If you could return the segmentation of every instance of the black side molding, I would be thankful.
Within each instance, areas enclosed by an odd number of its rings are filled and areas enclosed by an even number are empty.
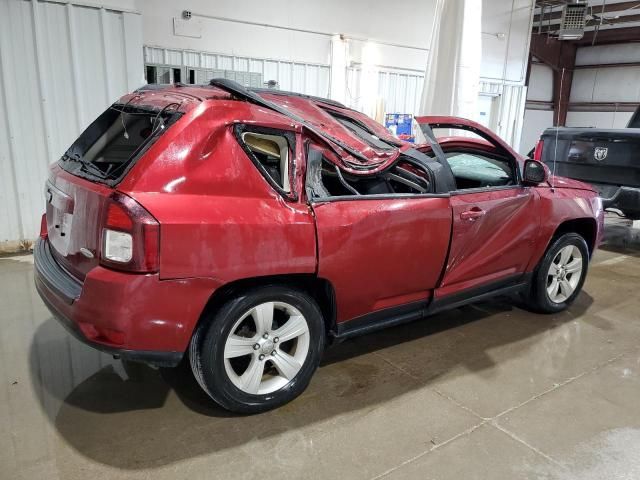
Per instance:
[[[339,323],[333,333],[336,340],[340,340],[361,335],[389,327],[418,320],[446,310],[455,308],[485,300],[498,296],[507,296],[523,292],[528,288],[532,277],[531,273],[514,275],[504,279],[431,301],[421,301],[381,310],[344,322]]]
[[[498,296],[504,296],[519,293],[529,287],[532,276],[532,273],[514,275],[501,280],[496,281],[489,284],[474,288],[433,300],[430,304],[427,313],[429,315],[437,313],[446,310],[489,299]]]
[[[335,334],[335,339],[343,339],[368,333],[389,327],[409,322],[423,318],[426,314],[428,303],[427,301],[422,301],[409,304],[376,311],[348,321],[337,324],[337,331]]]

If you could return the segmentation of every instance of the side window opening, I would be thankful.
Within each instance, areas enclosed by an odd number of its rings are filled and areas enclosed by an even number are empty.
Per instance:
[[[243,143],[262,167],[271,180],[281,188],[286,194],[291,192],[289,169],[289,147],[287,139],[283,136],[252,132],[243,132],[241,136]]]
[[[420,167],[415,165],[406,158],[402,158],[390,168],[383,172],[369,176],[356,176],[343,171],[327,158],[328,153],[321,154],[310,146],[308,158],[308,180],[312,197],[320,197],[362,196],[379,195],[410,194],[423,194],[431,192],[430,174]]]
[[[509,161],[503,158],[472,152],[458,151],[445,153],[455,179],[457,190],[497,187],[513,185],[515,183],[513,170]]]

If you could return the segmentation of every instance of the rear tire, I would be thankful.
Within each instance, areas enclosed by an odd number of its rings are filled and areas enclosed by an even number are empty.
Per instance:
[[[582,289],[587,274],[589,259],[589,250],[583,237],[575,233],[567,233],[554,240],[549,247],[534,273],[526,304],[532,310],[542,313],[554,313],[562,311],[572,304]]]
[[[324,346],[325,332],[322,316],[316,302],[304,292],[280,286],[267,286],[245,291],[205,318],[194,334],[190,347],[190,359],[192,370],[196,379],[205,392],[223,408],[238,413],[258,413],[278,407],[294,399],[304,391],[318,366]]]

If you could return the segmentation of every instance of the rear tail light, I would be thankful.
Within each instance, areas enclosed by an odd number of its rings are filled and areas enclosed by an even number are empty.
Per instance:
[[[42,215],[41,219],[40,234],[40,238],[45,239],[48,237],[48,229],[47,224],[46,213]]]
[[[537,142],[534,153],[534,157],[533,159],[538,161],[542,161],[542,156],[544,145],[544,141],[541,139]]]
[[[119,193],[115,193],[109,198],[103,223],[102,234],[102,245],[100,259],[101,264],[108,267],[138,273],[147,273],[159,271],[159,225],[155,218],[134,200],[127,196]]]

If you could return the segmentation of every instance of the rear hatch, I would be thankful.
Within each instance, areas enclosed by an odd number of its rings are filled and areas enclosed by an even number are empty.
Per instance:
[[[597,185],[602,185],[640,187],[640,129],[603,130],[593,129],[554,128],[545,130],[542,136],[542,160],[556,175],[583,181]]]
[[[89,270],[98,265],[101,251],[102,231],[109,205],[118,185],[136,163],[158,139],[181,115],[183,98],[174,95],[150,96],[153,94],[137,93],[125,97],[102,113],[80,136],[51,169],[45,187],[47,232],[53,254],[60,265],[77,278],[83,279]]]

